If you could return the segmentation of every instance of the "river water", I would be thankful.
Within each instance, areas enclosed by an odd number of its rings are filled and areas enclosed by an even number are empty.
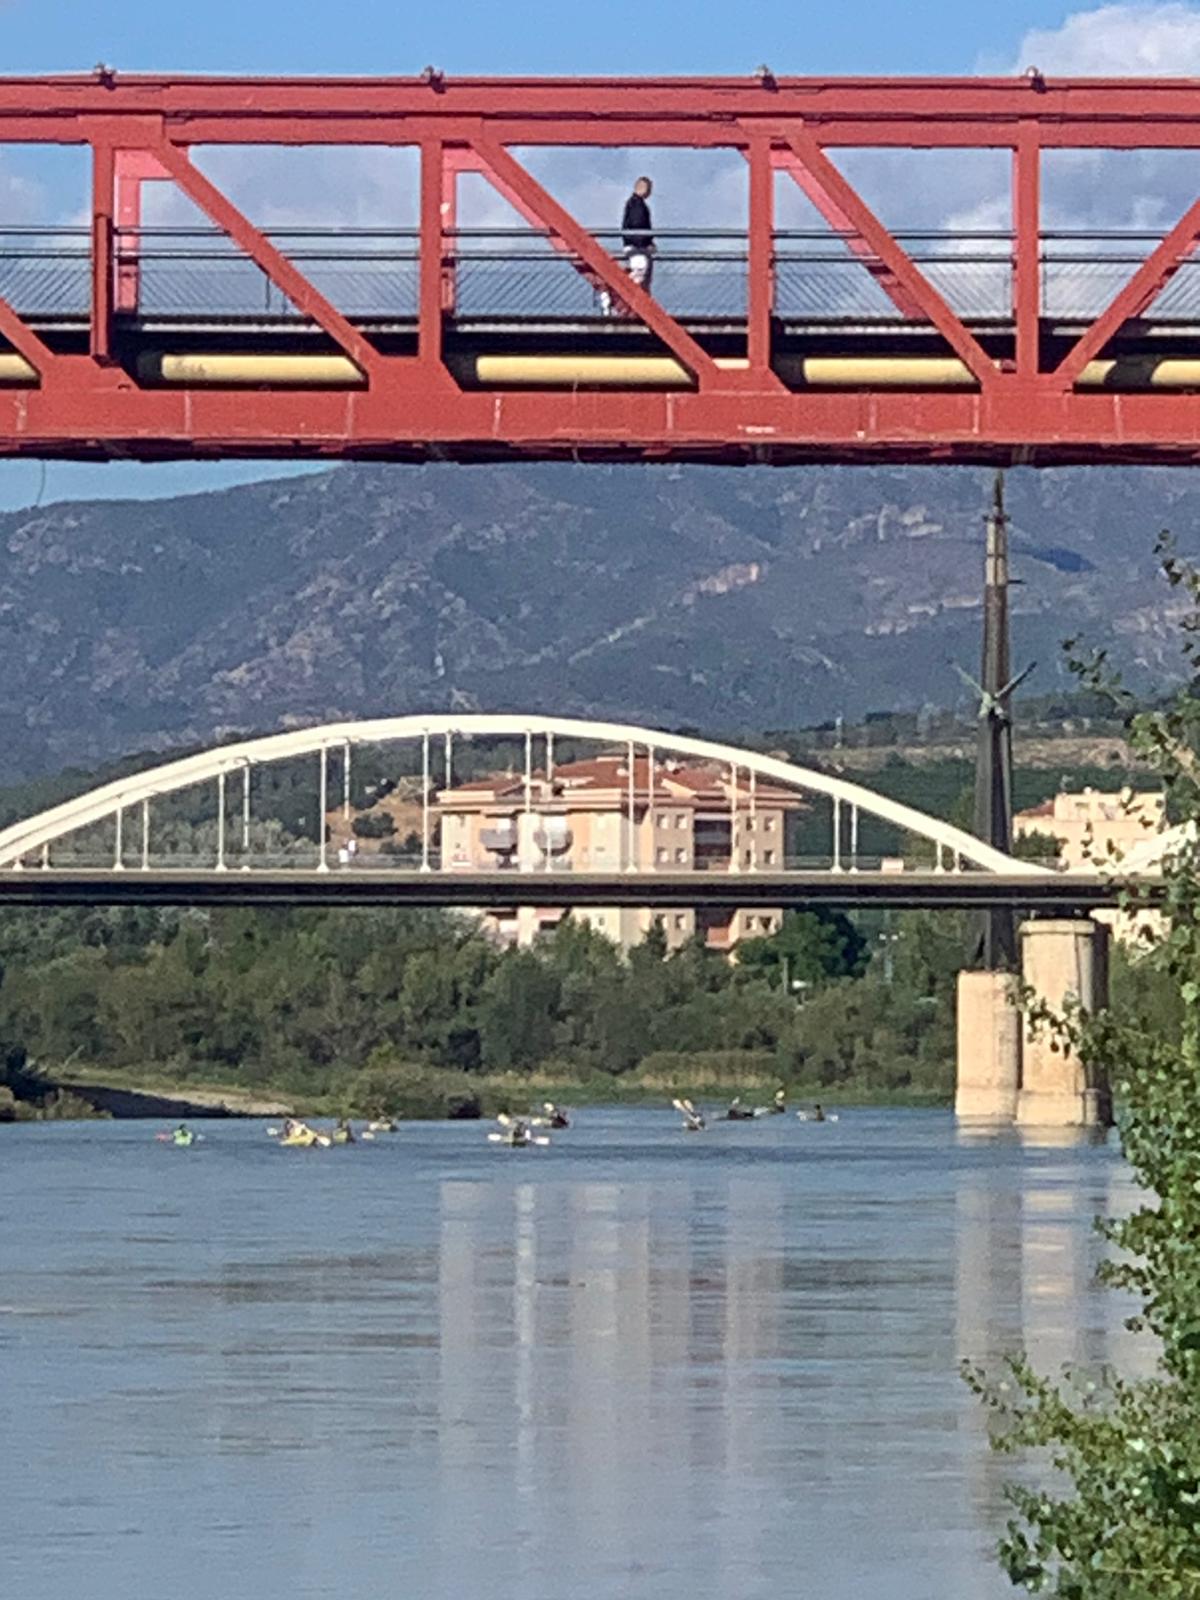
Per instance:
[[[315,1153],[276,1148],[259,1123],[210,1123],[192,1151],[158,1144],[144,1122],[0,1127],[0,1592],[25,1600],[309,1600],[786,1600],[809,1593],[824,1600],[997,1600],[1012,1593],[991,1562],[1008,1463],[990,1458],[978,1409],[956,1375],[957,1362],[1025,1343],[1041,1365],[1137,1358],[1118,1300],[1094,1286],[1093,1214],[1129,1206],[1130,1186],[1113,1148],[966,1136],[941,1112],[848,1112],[823,1127],[783,1117],[685,1135],[668,1111],[589,1110],[548,1149],[510,1151],[488,1143],[481,1125],[414,1125],[373,1144]]]

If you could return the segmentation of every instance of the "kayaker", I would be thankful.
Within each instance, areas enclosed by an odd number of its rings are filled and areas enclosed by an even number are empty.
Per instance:
[[[785,1088],[781,1086],[775,1093],[772,1108],[774,1114],[784,1114],[786,1111],[786,1093]]]
[[[173,1134],[173,1143],[178,1146],[191,1146],[195,1136],[185,1123],[180,1123]]]
[[[343,1116],[337,1119],[335,1134],[337,1141],[341,1143],[354,1143],[354,1135],[348,1118]]]
[[[681,1112],[685,1119],[683,1125],[685,1131],[704,1131],[706,1127],[706,1122],[703,1114],[698,1111],[691,1100],[686,1098],[676,1098],[673,1102],[674,1107]]]
[[[824,1122],[826,1117],[821,1105],[818,1102],[814,1107],[810,1120],[817,1122]]]

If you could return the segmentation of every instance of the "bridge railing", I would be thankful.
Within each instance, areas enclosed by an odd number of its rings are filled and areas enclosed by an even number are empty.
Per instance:
[[[143,227],[118,230],[115,258],[118,313],[168,321],[216,318],[301,322],[305,320],[267,276],[220,231],[206,227]],[[556,246],[544,229],[463,229],[446,235],[443,257],[447,309],[460,319],[539,318],[585,320],[602,316],[601,298],[577,258]],[[339,310],[355,320],[412,322],[418,314],[419,236],[413,229],[294,227],[269,231],[269,238]],[[811,323],[903,321],[881,282],[880,264],[850,233],[791,229],[774,233],[775,301],[780,318]],[[653,295],[679,318],[738,320],[745,316],[749,250],[743,229],[656,229]],[[1095,318],[1163,237],[1151,230],[1061,230],[1044,233],[1040,261],[1042,314],[1070,322]],[[87,227],[0,227],[0,296],[21,315],[49,319],[86,317],[91,293],[91,234]],[[1015,239],[1006,231],[911,230],[894,235],[916,265],[960,317],[976,322],[1007,322],[1011,314]],[[1145,321],[1200,322],[1200,259],[1186,260],[1146,314]],[[596,229],[592,235],[619,259],[623,251],[619,230]]]
[[[99,844],[93,835],[77,842],[66,839],[25,864],[25,870],[42,871],[66,870],[92,872],[139,871],[199,873],[233,871],[264,872],[308,872],[317,870],[355,874],[438,872],[483,877],[529,879],[532,897],[536,899],[536,881],[547,876],[652,875],[708,878],[837,872],[903,875],[904,871],[979,871],[957,858],[935,869],[932,861],[883,856],[877,853],[819,853],[789,854],[768,865],[761,857],[732,867],[728,861],[702,866],[609,863],[543,855],[523,865],[503,861],[490,854],[470,858],[446,857],[436,844],[426,854],[413,849],[360,850],[352,856],[330,844],[323,857],[316,843],[301,840],[284,850],[253,848],[246,852],[232,843],[219,863],[215,849],[162,849],[143,856],[135,835],[126,834],[118,858],[110,841]]]

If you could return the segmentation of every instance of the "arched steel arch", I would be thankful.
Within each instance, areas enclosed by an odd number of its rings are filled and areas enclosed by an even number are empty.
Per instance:
[[[1101,870],[1107,870],[1119,877],[1144,876],[1160,873],[1164,865],[1185,852],[1194,852],[1200,837],[1196,823],[1188,821],[1139,842],[1128,850],[1114,864],[1100,863]]]
[[[773,757],[720,743],[622,723],[517,713],[444,713],[325,724],[226,745],[124,777],[0,831],[0,869],[18,868],[23,859],[73,832],[113,816],[133,806],[245,768],[349,746],[438,737],[550,736],[636,746],[722,764],[802,791],[822,795],[915,834],[977,868],[993,872],[1038,874],[1038,867],[1012,858],[953,826],[856,784]]]

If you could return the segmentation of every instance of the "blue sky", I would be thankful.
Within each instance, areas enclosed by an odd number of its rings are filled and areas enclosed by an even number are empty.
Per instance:
[[[440,5],[382,0],[202,0],[183,6],[148,0],[0,0],[3,71],[10,74],[89,70],[99,60],[126,71],[337,74],[414,73],[430,62],[451,74],[633,74],[746,73],[764,61],[781,74],[937,74],[1016,71],[1033,61],[1045,70],[1063,72],[1200,71],[1200,2],[1095,6],[1018,0],[995,6],[954,0],[832,0],[819,6],[793,0],[606,0],[590,7],[548,0],[464,0]],[[184,464],[153,467],[14,463],[0,465],[0,509],[92,494],[147,495],[216,487],[284,469],[242,463],[203,468]]]
[[[832,0],[822,6],[793,0],[640,0],[606,0],[594,5],[574,5],[557,0],[462,0],[441,5],[383,0],[254,0],[198,0],[190,5],[168,5],[159,0],[2,0],[5,72],[89,69],[99,59],[128,70],[336,73],[415,72],[429,62],[463,73],[722,73],[749,70],[766,59],[776,71],[817,73],[950,72],[971,70],[982,56],[1007,56],[1026,29],[1058,26],[1076,6],[1025,0],[990,7],[952,0]]]

